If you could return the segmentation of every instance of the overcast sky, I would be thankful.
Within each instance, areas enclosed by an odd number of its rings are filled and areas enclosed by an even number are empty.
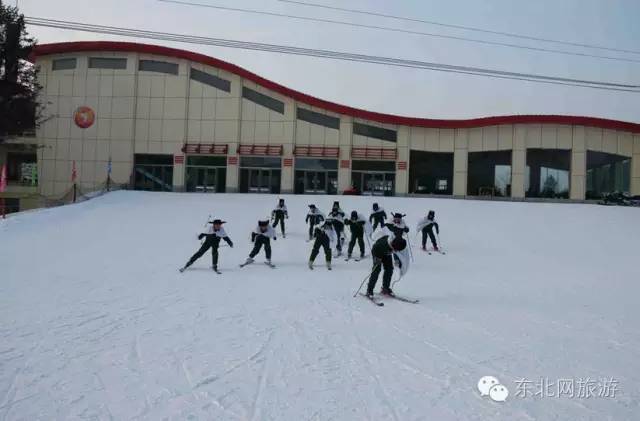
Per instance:
[[[327,100],[380,112],[427,118],[464,118],[513,114],[560,114],[592,116],[640,122],[640,94],[514,81],[359,63],[150,40],[119,37],[30,26],[29,31],[42,43],[82,40],[122,40],[158,44],[200,52],[237,64],[262,76],[292,88]],[[522,50],[414,35],[349,27],[163,3],[153,0],[18,0],[21,12],[29,16],[237,40],[326,49],[365,54],[575,78],[627,83],[640,85],[640,64]],[[640,51],[640,0],[397,0],[304,0],[311,2],[522,34]],[[307,7],[270,0],[193,0],[202,3],[333,19],[514,43],[547,48],[566,49],[571,47],[509,38]],[[575,48],[576,51],[606,55],[621,55],[614,52]],[[624,56],[640,61],[640,54]],[[17,0],[4,0],[13,4]]]

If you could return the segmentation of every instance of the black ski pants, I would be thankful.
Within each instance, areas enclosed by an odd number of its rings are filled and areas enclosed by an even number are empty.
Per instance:
[[[384,269],[383,278],[383,289],[390,289],[390,285],[393,272],[393,260],[391,255],[385,255],[381,258],[374,256],[373,261],[373,268],[370,277],[367,290],[367,294],[372,294],[376,284],[377,280],[382,269]]]
[[[374,232],[376,230],[379,225],[381,228],[384,227],[384,221],[382,218],[378,218],[374,217],[373,220],[373,228]]]
[[[438,247],[437,246],[436,238],[434,234],[432,225],[431,225],[424,227],[421,232],[422,232],[422,247],[425,248],[426,246],[427,240],[427,236],[429,237],[434,247]]]
[[[342,238],[344,230],[344,224],[337,221],[333,224],[337,239],[337,243],[336,248],[338,252],[342,252]]]
[[[268,261],[271,259],[271,251],[270,240],[267,236],[259,235],[255,239],[254,246],[249,256],[249,257],[254,258],[260,251],[264,244],[265,255]]]
[[[190,266],[197,260],[205,254],[209,248],[211,248],[212,260],[212,265],[216,266],[218,262],[218,255],[219,239],[208,239],[204,241],[201,247],[189,260],[186,264],[185,268]]]
[[[351,256],[357,240],[360,250],[361,256],[364,256],[365,252],[364,241],[362,232],[355,235],[352,231],[351,238],[351,239],[348,246],[348,256]]]
[[[280,224],[281,232],[284,236],[285,232],[285,220],[284,222],[285,217],[283,216],[276,215],[273,222],[272,227],[275,229],[279,222]]]
[[[310,262],[314,262],[319,253],[321,247],[323,248],[325,256],[326,262],[331,262],[332,256],[330,245],[330,239],[326,235],[321,237],[316,237],[312,250],[310,257]]]

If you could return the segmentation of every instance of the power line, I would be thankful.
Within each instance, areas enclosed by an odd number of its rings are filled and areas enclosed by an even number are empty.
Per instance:
[[[480,44],[498,46],[540,52],[583,57],[625,62],[640,63],[640,59],[634,59],[621,57],[605,56],[601,55],[554,49],[549,48],[535,47],[496,41],[491,41],[465,37],[425,32],[383,26],[364,24],[323,18],[319,18],[263,11],[251,9],[236,8],[188,1],[176,0],[156,0],[160,2],[176,4],[176,5],[207,8],[228,11],[284,18],[298,20],[325,23],[360,28],[415,35],[455,40]]]
[[[403,21],[420,23],[443,27],[483,33],[536,41],[579,47],[634,54],[640,54],[640,51],[615,48],[606,46],[582,43],[545,38],[526,35],[509,32],[498,31],[475,27],[445,23],[422,19],[406,17],[363,10],[344,8],[315,3],[311,3],[292,0],[275,0],[279,2],[338,11],[366,15],[386,18]]]
[[[496,70],[466,66],[462,66],[359,54],[279,45],[176,34],[99,25],[32,17],[26,17],[26,22],[30,25],[105,34],[139,38],[144,38],[204,45],[296,55],[393,66],[462,74],[501,79],[505,79],[607,90],[640,93],[640,85],[596,81]]]

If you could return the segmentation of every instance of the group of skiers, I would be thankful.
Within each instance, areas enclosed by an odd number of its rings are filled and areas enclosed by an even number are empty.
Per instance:
[[[305,220],[308,225],[308,241],[314,241],[308,263],[309,269],[314,269],[314,263],[322,248],[327,269],[331,270],[332,254],[332,244],[336,245],[337,257],[342,255],[345,238],[345,227],[349,228],[351,234],[347,249],[346,261],[350,261],[357,242],[360,254],[355,260],[359,260],[365,257],[365,240],[374,243],[370,246],[373,263],[366,294],[368,298],[373,299],[373,291],[381,271],[383,271],[382,295],[395,296],[390,285],[395,261],[403,276],[409,268],[409,257],[407,236],[410,231],[404,220],[405,215],[400,213],[392,213],[390,222],[386,222],[388,217],[384,209],[374,202],[369,218],[353,209],[348,218],[336,200],[329,213],[325,216],[314,204],[310,204]],[[282,237],[286,239],[286,228],[285,221],[289,216],[284,199],[279,199],[277,206],[271,211],[271,220],[260,220],[251,234],[253,247],[242,267],[254,262],[263,247],[267,266],[275,267],[271,262],[271,240],[277,240],[275,228],[279,225]],[[198,239],[203,240],[200,248],[179,271],[182,272],[211,249],[213,270],[218,274],[218,250],[222,239],[232,248],[233,244],[222,226],[226,222],[219,219],[207,222],[207,232],[200,233]],[[439,227],[435,219],[435,212],[431,209],[427,215],[418,222],[417,230],[422,233],[422,249],[426,251],[427,239],[431,240],[434,250],[438,251],[438,244],[434,232],[439,235]]]

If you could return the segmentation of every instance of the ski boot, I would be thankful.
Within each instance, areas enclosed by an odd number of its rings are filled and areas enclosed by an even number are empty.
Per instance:
[[[331,262],[329,261],[327,261],[326,264],[328,270],[332,270]]]
[[[310,260],[308,263],[308,266],[310,270],[313,270],[314,269],[313,265],[313,261]]]
[[[186,267],[183,267],[179,269],[179,272],[182,273],[186,270]]]
[[[391,296],[391,297],[395,296],[395,295],[391,289],[392,288],[385,288],[383,287],[381,291],[381,295]]]
[[[218,269],[218,266],[217,265],[213,265],[212,269],[214,269],[212,270],[218,274],[222,274],[221,273]]]

